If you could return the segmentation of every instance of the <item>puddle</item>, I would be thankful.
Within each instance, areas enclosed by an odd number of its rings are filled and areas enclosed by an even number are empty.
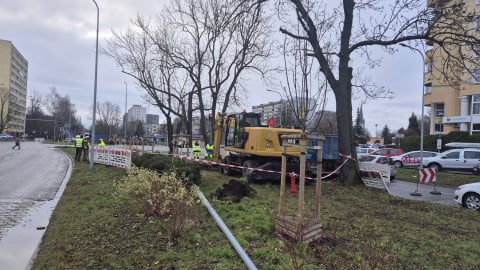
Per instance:
[[[1,269],[18,270],[30,269],[43,235],[49,222],[51,216],[63,192],[70,177],[72,169],[71,161],[69,158],[69,164],[67,172],[53,200],[45,201],[36,201],[35,204],[19,224],[9,229],[0,241],[0,263]]]

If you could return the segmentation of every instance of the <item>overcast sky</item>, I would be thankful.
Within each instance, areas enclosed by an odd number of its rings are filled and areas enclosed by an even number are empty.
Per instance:
[[[92,0],[0,0],[0,39],[12,41],[14,45],[27,60],[29,64],[27,99],[35,91],[44,96],[49,93],[52,86],[62,95],[69,95],[84,125],[89,126],[91,122],[88,116],[93,104],[94,82],[96,24],[96,9]],[[395,56],[384,54],[382,67],[371,71],[370,77],[378,84],[386,87],[393,91],[395,98],[391,100],[383,99],[373,101],[369,100],[363,107],[367,130],[374,136],[377,128],[379,134],[386,123],[392,132],[408,125],[408,119],[412,112],[421,115],[422,60],[419,54],[403,48]],[[159,114],[162,120],[159,110],[142,100],[143,93],[129,77],[121,73],[120,68],[115,65],[111,59],[99,54],[98,72],[97,103],[108,101],[118,104],[123,112],[125,105],[125,90],[128,90],[128,108],[137,103],[148,108],[148,113]],[[130,25],[130,20],[139,13],[148,17],[153,17],[161,12],[163,1],[143,0],[98,0],[100,11],[100,46],[105,45],[105,39],[109,37],[112,29],[122,31]],[[266,91],[263,84],[253,86],[243,105],[247,110],[251,110],[251,106],[278,100],[279,96]],[[354,121],[356,111],[362,100],[353,100]],[[335,110],[335,102],[331,97],[326,109]],[[360,60],[356,60],[355,65],[361,65]]]

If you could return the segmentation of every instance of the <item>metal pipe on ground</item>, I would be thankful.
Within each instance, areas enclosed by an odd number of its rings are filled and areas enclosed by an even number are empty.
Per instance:
[[[246,265],[248,269],[253,270],[257,270],[257,268],[243,249],[220,217],[203,194],[199,189],[197,189],[198,195],[203,204],[207,209],[208,211],[215,220],[217,224],[226,236],[234,248]]]

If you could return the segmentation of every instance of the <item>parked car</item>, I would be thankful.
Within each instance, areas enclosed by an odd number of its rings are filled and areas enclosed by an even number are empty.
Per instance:
[[[357,147],[356,149],[357,157],[361,157],[361,156],[369,154],[377,150],[378,149],[372,148],[365,148]]]
[[[437,171],[445,169],[460,170],[474,172],[474,167],[480,163],[480,148],[467,148],[463,149],[453,149],[445,151],[441,153],[434,157],[428,158],[423,158],[423,167],[432,168]]]
[[[76,139],[72,137],[68,137],[64,139],[64,142],[74,142],[75,140]]]
[[[12,140],[15,138],[11,135],[7,134],[0,134],[0,140],[5,140],[3,141]]]
[[[480,182],[476,182],[476,183],[465,184],[458,187],[454,193],[455,195],[455,202],[456,202],[466,208],[479,211],[480,209]]]
[[[394,156],[392,157],[394,164],[397,168],[404,167],[418,167],[420,164],[421,155],[421,151],[412,151],[406,153],[399,156]],[[440,153],[437,152],[427,151],[423,151],[423,158],[434,157]]]
[[[371,148],[370,144],[359,144],[358,147],[361,148]]]
[[[392,148],[382,148],[375,151],[370,153],[370,154],[374,155],[389,156],[387,157],[399,156],[405,153],[403,151],[402,149]]]
[[[394,180],[394,179],[396,175],[396,168],[393,162],[392,158],[384,156],[369,154],[371,155],[366,155],[362,156],[358,159],[361,168],[362,163],[375,164],[384,165],[388,165],[390,168],[390,180]]]

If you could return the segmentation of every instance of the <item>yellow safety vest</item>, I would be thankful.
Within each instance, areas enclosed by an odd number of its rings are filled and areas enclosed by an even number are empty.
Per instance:
[[[193,151],[194,152],[200,152],[200,146],[199,145],[195,145],[192,147]]]
[[[83,139],[81,138],[76,138],[75,140],[75,144],[76,148],[82,148],[83,146]]]
[[[105,143],[102,138],[101,140],[100,138],[100,143],[98,145],[99,147],[103,147],[107,145]]]
[[[213,145],[208,144],[204,147],[206,148],[206,152],[210,154],[213,153],[214,147]]]

